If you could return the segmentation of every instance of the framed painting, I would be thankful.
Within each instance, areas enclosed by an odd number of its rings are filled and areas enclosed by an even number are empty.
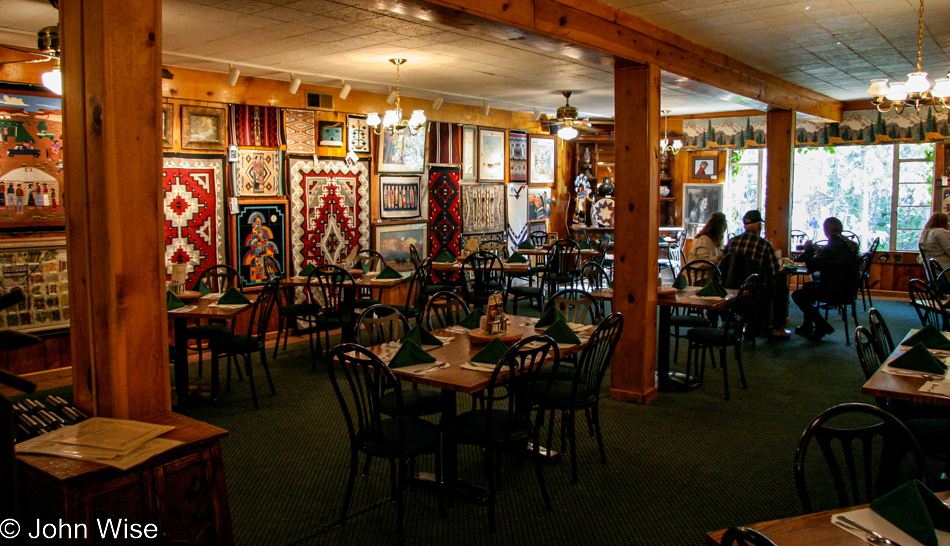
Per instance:
[[[336,147],[340,147],[344,146],[344,126],[343,122],[333,121],[319,121],[319,133],[320,137],[319,146]]]
[[[549,220],[551,213],[551,188],[539,188],[529,187],[528,192],[528,221],[532,222],[544,220]]]
[[[477,127],[471,126],[462,126],[462,162],[461,181],[466,182],[473,182],[477,180],[476,164],[477,160]]]
[[[556,160],[556,138],[552,135],[528,135],[528,182],[532,184],[553,184],[555,180]]]
[[[410,245],[415,247],[421,257],[428,256],[427,247],[427,223],[410,223],[412,224],[388,225],[376,225],[375,230],[374,247],[383,257],[388,265],[401,272],[409,272],[414,270],[410,257]]]
[[[163,148],[174,148],[174,105],[169,103],[162,103],[162,110],[163,142]]]
[[[462,234],[489,233],[499,233],[506,231],[506,220],[507,198],[506,193],[507,185],[501,184],[466,183],[461,185],[461,206]]]
[[[371,154],[371,137],[370,129],[366,122],[366,116],[359,116],[347,115],[346,122],[347,153],[351,152],[363,155]]]
[[[4,292],[18,286],[22,288],[26,297],[24,302],[0,311],[0,327],[23,331],[38,331],[62,328],[68,328],[70,319],[68,273],[65,238],[49,238],[38,240],[13,242],[0,245],[0,284]]]
[[[420,192],[421,176],[397,176],[379,175],[379,184],[380,219],[397,219],[418,218],[421,214],[421,197]]]
[[[691,170],[691,179],[716,179],[718,176],[718,156],[693,156]]]
[[[943,186],[938,188],[941,193],[941,204],[940,209],[942,212],[950,214],[950,187]]]
[[[181,105],[181,149],[225,151],[227,145],[227,110],[223,108],[204,107],[189,105]]]
[[[239,204],[237,214],[233,216],[233,228],[235,235],[235,263],[242,281],[245,287],[261,286],[266,283],[263,257],[271,257],[278,261],[282,271],[287,271],[287,235],[288,221],[286,200],[268,200]]]
[[[505,131],[498,129],[479,128],[478,136],[479,140],[478,153],[478,181],[505,182],[507,150],[505,148]]]
[[[238,149],[238,161],[232,164],[233,172],[234,195],[240,197],[274,197],[283,195],[283,179],[282,175],[283,161],[282,152],[278,150],[254,149]]]
[[[683,184],[683,216],[688,236],[692,238],[702,229],[713,213],[721,211],[723,203],[723,184]]]
[[[527,133],[523,131],[510,130],[508,134],[509,162],[509,181],[514,183],[527,181]]]
[[[423,126],[414,136],[407,128],[393,134],[386,131],[380,136],[379,147],[378,172],[393,172],[420,173],[424,170],[426,139],[426,131]]]

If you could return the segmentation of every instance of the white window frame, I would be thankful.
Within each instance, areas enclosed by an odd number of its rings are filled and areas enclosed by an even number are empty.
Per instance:
[[[900,176],[900,168],[902,163],[931,163],[932,168],[936,161],[925,158],[913,158],[901,159],[899,151],[900,143],[892,143],[893,161],[893,178],[890,226],[890,234],[889,251],[896,252],[897,236],[899,231],[915,231],[919,233],[922,226],[915,229],[909,228],[900,229],[898,226],[899,208],[925,208],[922,206],[903,206],[899,205]],[[933,210],[933,185],[936,184],[936,178],[932,176],[930,212]],[[900,252],[909,252],[912,250],[904,250]],[[929,210],[926,216],[930,215]]]

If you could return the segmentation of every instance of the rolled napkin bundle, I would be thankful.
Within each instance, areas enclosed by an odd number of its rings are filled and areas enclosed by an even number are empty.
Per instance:
[[[909,370],[933,374],[945,374],[948,366],[932,355],[923,343],[918,343],[911,348],[893,360],[889,362],[889,366]]]
[[[429,345],[434,346],[442,346],[444,343],[419,324],[417,324],[409,330],[406,334],[401,337],[399,341],[404,344],[408,341],[412,341],[421,346]]]
[[[516,247],[520,250],[531,250],[535,249],[535,247],[530,240],[531,239],[527,239]]]
[[[458,325],[469,330],[476,329],[480,327],[480,320],[484,313],[481,308],[477,307],[472,311],[458,323]]]
[[[402,278],[402,275],[391,267],[387,265],[376,277],[376,279],[398,279]]]
[[[938,546],[938,540],[934,529],[950,532],[950,509],[923,484],[917,480],[912,480],[871,502],[870,509],[902,531],[925,546]]]
[[[444,250],[439,254],[436,257],[432,262],[439,263],[452,263],[456,262],[456,257],[449,252]]]
[[[526,263],[527,261],[524,255],[523,255],[518,252],[513,253],[506,261],[506,263]]]
[[[680,273],[676,278],[672,286],[678,290],[682,290],[688,286],[688,282],[684,274]]]
[[[402,345],[399,350],[389,363],[389,368],[392,369],[421,364],[436,362],[435,358],[422,349],[422,347],[413,340],[406,340]]]
[[[580,340],[565,320],[558,320],[547,329],[543,334],[553,339],[557,344],[566,344],[575,345],[580,343]]]
[[[166,294],[167,310],[170,311],[175,310],[180,308],[185,307],[185,303],[180,300],[175,294],[168,290]]]
[[[199,280],[195,287],[195,289],[200,295],[202,297],[212,292],[210,288],[205,284],[203,280]]]
[[[311,264],[309,264],[301,270],[299,274],[301,276],[309,276],[316,268]]]
[[[535,328],[544,328],[553,325],[555,322],[560,321],[566,322],[566,317],[556,307],[552,307],[543,313],[535,325]]]
[[[498,364],[507,352],[508,348],[504,343],[497,338],[495,338],[480,351],[470,358],[470,362],[491,364],[494,365]]]
[[[230,287],[216,303],[220,305],[233,305],[250,304],[250,300],[234,287]]]
[[[927,325],[901,342],[901,345],[909,346],[913,346],[921,342],[927,349],[944,350],[950,350],[950,340],[945,335],[932,325]]]
[[[707,297],[718,297],[723,298],[727,296],[728,294],[726,290],[717,280],[713,279],[704,287],[696,293],[696,296]]]

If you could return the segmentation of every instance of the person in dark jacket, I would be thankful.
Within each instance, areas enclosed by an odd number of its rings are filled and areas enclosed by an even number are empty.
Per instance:
[[[804,252],[800,258],[810,272],[820,271],[820,281],[807,282],[792,294],[792,299],[804,313],[804,322],[794,331],[815,341],[834,332],[834,328],[821,316],[818,306],[820,302],[831,303],[839,301],[855,294],[857,289],[857,251],[856,244],[842,236],[843,226],[840,220],[834,217],[829,217],[824,221],[823,228],[828,241],[827,245],[820,248],[810,242],[806,243]]]

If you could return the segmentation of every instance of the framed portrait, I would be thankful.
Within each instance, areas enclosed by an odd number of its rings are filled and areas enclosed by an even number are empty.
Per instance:
[[[553,184],[555,180],[556,158],[556,138],[552,135],[528,135],[528,182],[531,184]]]
[[[509,148],[509,182],[527,182],[527,132],[521,131],[509,130],[508,138]]]
[[[319,133],[320,137],[319,146],[336,147],[340,147],[344,146],[344,126],[343,122],[327,121],[319,121]]]
[[[462,164],[461,181],[466,182],[473,182],[477,180],[476,164],[477,162],[477,127],[471,126],[462,126]]]
[[[478,181],[501,182],[505,181],[507,151],[505,147],[505,131],[498,129],[479,128],[478,135]]]
[[[370,129],[366,122],[366,116],[361,116],[347,115],[346,122],[347,153],[366,154],[371,154],[371,146]]]
[[[163,142],[163,148],[174,148],[174,140],[173,136],[174,132],[174,105],[170,103],[162,103],[162,110]]]
[[[551,213],[551,196],[552,192],[551,188],[539,188],[529,187],[528,194],[528,221],[532,222],[544,220],[549,220]]]
[[[421,214],[421,194],[420,190],[421,176],[397,176],[379,175],[379,184],[380,219],[395,219],[418,218]]]
[[[415,247],[421,257],[428,257],[427,246],[427,223],[410,223],[410,224],[388,225],[379,225],[375,226],[374,248],[382,255],[388,265],[400,272],[409,272],[414,270],[410,257],[410,245]]]
[[[950,214],[950,187],[945,186],[943,187],[939,187],[939,191],[941,192],[941,204],[940,209],[942,212]]]
[[[235,263],[245,287],[261,286],[267,283],[263,258],[266,256],[274,258],[280,265],[282,271],[287,271],[287,231],[288,227],[287,204],[285,200],[258,201],[239,205],[238,214],[232,216],[235,247]]]
[[[380,136],[379,147],[378,172],[394,172],[421,173],[424,169],[426,142],[426,130],[423,126],[415,135],[411,134],[407,128],[392,135],[387,130]]]
[[[688,236],[692,238],[701,230],[714,212],[721,212],[723,204],[723,184],[683,184],[683,217]]]
[[[227,143],[227,109],[187,105],[181,105],[181,149],[208,150],[225,151]]]
[[[691,177],[693,179],[716,179],[718,176],[718,156],[692,156]]]

